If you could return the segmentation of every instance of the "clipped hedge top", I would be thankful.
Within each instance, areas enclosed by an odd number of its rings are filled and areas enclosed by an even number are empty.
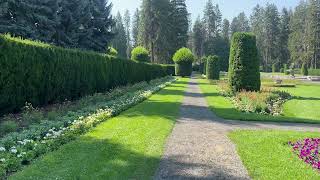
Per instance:
[[[215,55],[212,55],[208,56],[206,60],[209,62],[215,61],[219,61],[219,56]]]
[[[194,55],[193,54],[190,49],[186,48],[182,48],[180,49],[175,53],[173,57],[173,61],[178,64],[181,63],[193,63],[195,59]]]
[[[243,40],[252,40],[256,41],[256,37],[254,33],[244,32],[238,32],[234,33],[232,37],[232,41],[239,41],[241,42]]]
[[[149,52],[147,49],[141,46],[137,46],[139,47],[134,48],[131,53],[131,59],[135,61],[142,62],[146,62],[150,61]]]

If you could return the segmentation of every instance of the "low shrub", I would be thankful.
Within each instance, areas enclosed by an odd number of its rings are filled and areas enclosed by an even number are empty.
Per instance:
[[[7,118],[7,120],[0,123],[0,136],[2,136],[8,133],[14,132],[17,131],[18,127],[18,126],[17,122],[13,120],[8,120]]]
[[[26,101],[37,107],[67,100],[74,100],[84,96],[100,92],[104,92],[116,87],[143,81],[149,81],[156,78],[167,76],[168,66],[152,64],[140,63],[133,61],[119,61],[117,58],[98,53],[69,49],[65,49],[38,42],[13,38],[7,35],[0,35],[0,73],[0,115],[5,113],[20,111]]]
[[[284,73],[284,68],[280,68],[280,73]]]
[[[173,61],[175,62],[176,66],[176,75],[181,76],[190,76],[192,73],[192,63],[194,62],[195,58],[193,54],[190,49],[186,48],[181,48],[175,53],[173,57]]]
[[[272,72],[275,73],[277,72],[277,65],[276,64],[272,64]]]
[[[139,47],[134,48],[131,53],[131,59],[135,61],[142,62],[149,62],[150,60],[149,53],[147,49],[141,46],[137,46]]]
[[[303,63],[301,69],[301,74],[304,76],[308,76],[308,68],[306,63]]]
[[[286,64],[284,64],[283,70],[285,74],[285,75],[289,75],[290,73],[288,70],[288,65]]]
[[[308,72],[309,75],[312,76],[320,76],[320,69],[309,69]]]
[[[203,69],[202,73],[205,75],[206,75],[206,71],[207,61],[207,57],[202,57],[202,60],[201,60],[203,64]]]
[[[217,56],[208,56],[207,61],[207,65],[206,69],[207,75],[207,79],[215,80],[219,80],[220,76],[220,66],[219,57]]]

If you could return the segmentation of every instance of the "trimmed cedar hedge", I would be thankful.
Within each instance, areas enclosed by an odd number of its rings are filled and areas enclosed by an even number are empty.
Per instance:
[[[218,56],[208,56],[207,60],[207,64],[206,69],[207,79],[214,80],[219,80],[220,76],[220,64],[219,60],[220,61]]]
[[[229,84],[231,88],[234,92],[243,90],[252,91],[260,91],[261,84],[260,75],[259,69],[260,63],[258,56],[258,52],[256,44],[256,36],[251,33],[242,33],[238,32],[233,35],[231,45],[230,51],[229,78]]]
[[[320,76],[320,69],[309,69],[308,72],[309,75],[312,76]]]
[[[160,65],[142,63],[126,60],[122,60],[102,54],[92,52],[69,49],[65,49],[38,42],[13,38],[8,35],[0,35],[0,114],[17,111],[27,102],[31,103],[35,106],[39,106],[63,101],[67,99],[73,100],[83,96],[101,92],[105,92],[115,87],[145,81],[174,74],[174,66]]]

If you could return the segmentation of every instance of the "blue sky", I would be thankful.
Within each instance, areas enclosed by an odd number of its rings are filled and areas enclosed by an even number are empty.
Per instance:
[[[226,18],[230,20],[241,12],[244,11],[249,16],[253,8],[256,4],[260,4],[263,5],[269,2],[269,3],[273,3],[275,4],[281,9],[284,7],[290,8],[294,8],[301,1],[299,0],[213,0],[214,3],[219,5],[223,15],[223,18]],[[110,0],[108,1],[113,3],[113,13],[115,14],[119,11],[123,14],[126,9],[128,9],[129,10],[131,14],[133,14],[135,9],[139,7],[140,7],[142,0]],[[191,15],[192,20],[195,20],[198,15],[202,15],[203,9],[207,0],[186,0],[189,12]]]

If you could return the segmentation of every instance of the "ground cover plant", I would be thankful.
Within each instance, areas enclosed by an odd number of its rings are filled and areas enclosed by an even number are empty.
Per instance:
[[[246,113],[236,109],[234,105],[230,99],[221,94],[217,83],[213,81],[211,82],[199,76],[198,82],[202,91],[206,97],[208,103],[210,108],[220,117],[227,119],[239,120],[260,121],[287,122],[301,122],[316,123],[320,123],[320,112],[318,111],[320,108],[320,86],[316,84],[312,84],[298,83],[295,88],[276,88],[281,91],[285,91],[291,94],[292,98],[288,101],[283,104],[282,112],[282,116],[273,116],[261,114],[253,113]]]
[[[0,160],[1,158],[0,166],[1,178],[20,169],[22,165],[28,165],[31,161],[48,152],[56,150],[62,145],[67,143],[75,139],[80,135],[85,133],[93,127],[111,117],[116,115],[125,110],[135,105],[149,97],[152,93],[156,92],[167,85],[175,79],[170,77],[154,80],[149,83],[139,83],[132,91],[118,90],[122,92],[113,91],[110,95],[116,95],[115,99],[108,100],[109,93],[104,97],[94,97],[96,98],[100,98],[104,101],[95,101],[92,105],[89,101],[95,99],[90,97],[88,101],[81,101],[89,105],[75,111],[68,111],[66,116],[57,117],[54,121],[44,121],[39,124],[33,124],[30,128],[18,133],[7,134],[4,138],[0,139]],[[122,95],[117,96],[117,92]]]
[[[109,120],[102,123],[88,133],[76,140],[68,144],[63,146],[58,150],[47,155],[28,166],[24,170],[13,175],[8,179],[74,179],[72,178],[84,179],[151,179],[158,166],[165,142],[173,127],[175,120],[179,113],[179,108],[189,79],[181,79],[172,84],[142,103]]]
[[[303,163],[293,151],[292,146],[287,145],[289,140],[293,142],[307,138],[315,138],[320,136],[320,133],[302,132],[280,131],[253,131],[242,130],[233,132],[228,135],[232,141],[236,144],[237,151],[240,156],[243,163],[247,169],[251,178],[254,179],[313,179],[319,179],[319,172],[314,170],[309,164]]]

